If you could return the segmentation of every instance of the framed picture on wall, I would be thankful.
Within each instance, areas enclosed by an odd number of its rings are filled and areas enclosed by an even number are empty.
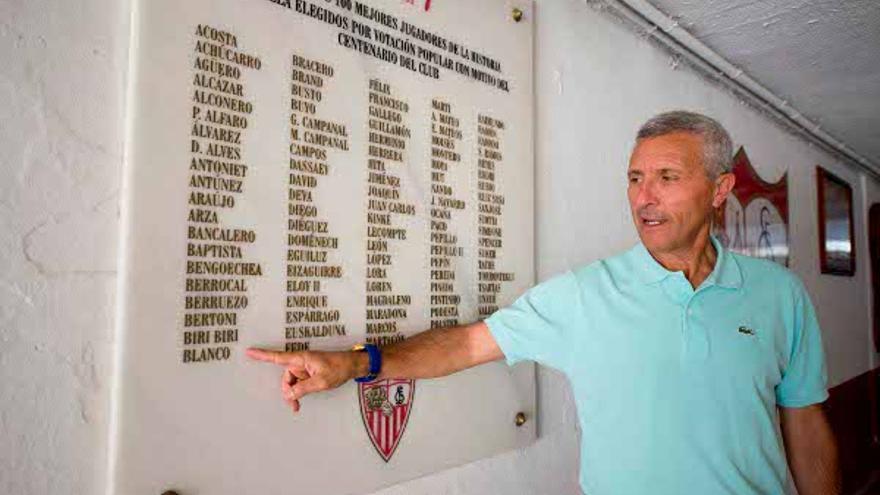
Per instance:
[[[821,167],[817,166],[817,182],[819,217],[819,238],[820,268],[822,273],[826,274],[850,276],[854,275],[855,269],[855,249],[853,227],[852,187],[842,179],[832,174]]]

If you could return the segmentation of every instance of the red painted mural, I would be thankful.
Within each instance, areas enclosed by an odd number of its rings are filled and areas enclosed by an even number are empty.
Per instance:
[[[716,210],[713,233],[725,247],[735,252],[751,256],[772,260],[785,266],[789,265],[789,218],[787,172],[775,184],[764,181],[754,169],[743,147],[734,155],[733,172],[736,178],[736,183],[731,195],[725,203]]]

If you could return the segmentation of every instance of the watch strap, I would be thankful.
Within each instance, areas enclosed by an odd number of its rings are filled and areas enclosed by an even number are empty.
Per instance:
[[[367,352],[369,359],[369,370],[367,375],[355,378],[355,382],[362,383],[374,381],[378,376],[381,371],[382,359],[381,352],[376,345],[367,343],[355,346],[352,350],[359,352]]]

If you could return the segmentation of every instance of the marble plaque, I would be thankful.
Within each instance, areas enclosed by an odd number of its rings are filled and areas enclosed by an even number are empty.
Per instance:
[[[424,330],[474,321],[511,302],[533,283],[533,169],[532,8],[531,2],[289,0],[136,0],[133,9],[127,121],[117,372],[114,393],[110,491],[121,494],[213,494],[265,493],[330,494],[361,493],[528,444],[535,438],[534,366],[509,367],[497,362],[439,380],[385,380],[307,397],[298,416],[279,398],[280,368],[247,360],[243,352],[250,345],[291,351],[345,349],[361,341],[387,345]],[[520,411],[529,419],[523,426],[514,424]]]

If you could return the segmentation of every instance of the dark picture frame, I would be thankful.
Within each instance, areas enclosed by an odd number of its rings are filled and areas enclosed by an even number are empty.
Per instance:
[[[818,214],[820,269],[823,274],[846,276],[853,276],[855,272],[855,251],[852,188],[850,184],[819,166],[816,166],[818,204]]]

